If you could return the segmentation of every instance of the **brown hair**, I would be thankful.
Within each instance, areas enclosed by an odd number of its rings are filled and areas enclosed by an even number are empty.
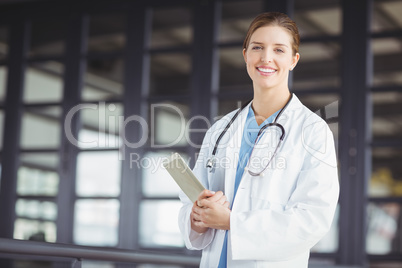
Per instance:
[[[299,50],[300,38],[298,30],[296,23],[292,20],[285,14],[278,12],[267,12],[259,15],[252,21],[250,25],[245,39],[243,45],[243,49],[247,50],[252,34],[259,28],[266,26],[278,26],[282,27],[288,31],[291,35],[293,40],[292,45],[292,49],[294,56]]]

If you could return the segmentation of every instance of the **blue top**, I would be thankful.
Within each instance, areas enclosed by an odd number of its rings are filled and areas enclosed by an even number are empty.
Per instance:
[[[257,124],[254,112],[250,104],[249,111],[247,117],[242,138],[241,145],[239,153],[239,161],[237,166],[235,182],[234,187],[234,191],[233,200],[231,204],[232,207],[237,191],[237,190],[244,172],[244,168],[245,168],[247,164],[252,150],[254,146],[255,139],[257,138],[258,133],[263,126],[267,124],[272,123],[275,118],[280,110],[279,110],[273,114],[268,118],[260,125]],[[228,232],[226,231],[223,247],[218,268],[222,268],[227,267],[227,236]]]

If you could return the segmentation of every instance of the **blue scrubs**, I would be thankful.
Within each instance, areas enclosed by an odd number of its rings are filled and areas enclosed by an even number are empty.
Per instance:
[[[256,138],[260,129],[265,125],[269,123],[272,123],[274,119],[279,112],[279,110],[272,115],[268,118],[260,125],[258,125],[255,119],[255,115],[251,105],[250,106],[245,125],[241,145],[239,155],[239,161],[237,167],[235,182],[234,187],[234,194],[233,201],[234,201],[237,191],[239,185],[249,158]],[[227,239],[228,233],[226,230],[225,237],[223,247],[218,268],[227,268]]]

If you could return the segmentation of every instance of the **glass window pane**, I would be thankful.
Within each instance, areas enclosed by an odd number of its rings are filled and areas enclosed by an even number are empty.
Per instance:
[[[57,205],[53,202],[33,200],[22,199],[18,199],[16,203],[16,213],[18,217],[22,217],[34,219],[52,220],[56,220],[57,214]]]
[[[372,153],[372,173],[370,182],[369,187],[369,195],[374,197],[378,196],[382,197],[393,196],[402,196],[402,148],[384,147],[382,148],[373,148]]]
[[[24,103],[45,102],[61,102],[63,95],[63,83],[64,67],[62,63],[55,61],[48,61],[46,62],[34,63],[30,63],[27,67],[25,75],[24,91],[23,98]]]
[[[402,10],[402,2],[400,1],[378,0],[374,0],[373,11],[373,18],[371,21],[371,29],[373,32],[377,32],[397,30],[402,30],[402,16],[401,18]]]
[[[372,51],[374,59],[374,69],[373,82],[372,80],[374,86],[384,86],[393,85],[402,86],[402,66],[400,63],[402,59],[402,54],[401,37],[399,38],[386,38],[376,39],[372,40]]]
[[[149,152],[144,155],[141,159],[140,156],[136,157],[137,161],[131,163],[136,165],[142,172],[143,184],[143,192],[145,196],[154,197],[178,197],[179,191],[179,187],[166,170],[162,164],[166,160],[172,155],[172,151],[161,151],[157,152]],[[180,151],[180,155],[188,162],[189,158],[185,153],[181,152]]]
[[[37,261],[35,257],[28,257],[25,259],[18,260],[14,258],[13,263],[13,267],[23,268],[27,267],[32,268],[49,268],[53,267],[66,268],[70,268],[73,262],[74,264],[79,262],[74,262],[74,260],[73,259],[69,260],[67,259],[63,261],[55,261],[58,259],[48,258],[47,259],[53,260],[51,261],[46,261],[41,259],[46,259],[46,257],[45,258],[41,258],[39,257]],[[37,239],[35,236],[34,240],[42,241],[41,240],[42,238],[40,234]],[[83,265],[82,265],[82,267],[87,267]]]
[[[77,200],[75,205],[74,226],[74,233],[73,235],[74,243],[83,245],[96,246],[116,246],[118,241],[119,211],[120,205],[118,200],[113,199],[111,200]]]
[[[88,59],[87,65],[87,69],[84,78],[84,86],[82,92],[82,99],[85,101],[90,101],[94,100],[98,101],[115,100],[121,98],[123,93],[123,85],[124,63],[121,59]]]
[[[253,0],[249,1],[223,2],[222,7],[222,16],[220,28],[219,41],[224,43],[225,42],[235,42],[233,41],[243,42],[247,32],[249,26],[255,16],[263,11],[263,1],[259,0]]]
[[[342,11],[340,5],[340,1],[326,0],[322,1],[300,0],[295,0],[295,14],[294,19],[298,26],[301,37],[319,35],[339,35],[342,30]]]
[[[5,101],[6,93],[7,82],[8,70],[6,66],[0,66],[0,103],[1,103]]]
[[[153,10],[152,23],[151,48],[156,48],[173,46],[189,44],[192,40],[192,22],[191,13],[190,9],[184,8],[175,8],[173,9],[157,9]]]
[[[84,259],[81,260],[82,266],[84,268],[118,268],[118,264],[104,261],[96,261]],[[138,266],[139,265],[135,266],[138,267]]]
[[[58,192],[59,175],[56,172],[44,170],[45,169],[31,167],[21,166],[18,171],[17,186],[17,194],[20,195],[50,196],[56,196]]]
[[[2,150],[3,142],[4,126],[4,111],[2,110],[0,110],[0,150]]]
[[[31,240],[37,241],[56,242],[56,225],[54,222],[23,219],[16,219],[14,226],[14,239]]]
[[[39,168],[46,170],[55,171],[57,171],[59,167],[59,163],[60,157],[58,153],[20,153],[19,157],[21,165],[28,167]]]
[[[122,50],[125,46],[126,39],[125,38],[125,27],[126,17],[122,14],[100,14],[96,15],[91,15],[90,18],[89,30],[88,51],[91,52],[108,52]]]
[[[21,134],[20,143],[21,147],[25,149],[46,148],[59,148],[60,144],[61,132],[60,122],[61,112],[61,108],[57,106],[47,106],[49,107],[30,108],[25,110],[22,117],[22,130]]]
[[[368,225],[366,237],[366,250],[368,254],[373,254],[402,253],[402,247],[399,242],[402,237],[401,235],[400,224],[402,217],[401,208],[401,204],[395,203],[383,203],[377,204],[373,203],[369,203],[367,210],[367,223]]]
[[[293,85],[291,85],[292,90],[299,90],[308,89],[306,90],[338,87],[341,85],[340,72],[340,61],[341,49],[339,44],[334,42],[308,43],[302,43],[300,45],[299,50],[301,57],[299,62],[293,71]]]
[[[8,54],[8,30],[6,26],[1,25],[0,28],[0,60],[2,60],[6,58]]]
[[[77,196],[101,196],[114,197],[120,195],[120,184],[121,164],[118,151],[102,151],[100,152],[82,152],[78,154],[77,161],[77,173],[76,192]]]
[[[242,51],[242,47],[238,46],[240,47],[223,48],[219,50],[219,87],[221,91],[232,92],[233,90],[246,91],[251,90],[252,81],[249,76],[247,72],[246,65],[243,56]]]
[[[140,208],[140,228],[139,232],[140,238],[140,245],[144,247],[158,247],[163,246],[180,247],[184,246],[184,242],[182,239],[177,222],[179,211],[182,205],[180,201],[142,201]]]
[[[50,18],[49,17],[32,21],[31,32],[31,44],[29,52],[29,57],[35,56],[39,56],[60,55],[64,53],[65,47],[65,38],[67,27],[67,19],[60,17],[56,17]]]
[[[402,93],[394,92],[380,92],[378,93],[372,93],[373,109],[373,116],[372,127],[373,135],[374,139],[384,139],[397,141],[402,139],[402,104]]]
[[[186,128],[188,121],[190,109],[187,103],[171,102],[166,102],[162,103],[157,103],[151,104],[149,108],[150,128],[149,132],[151,145],[155,148],[164,148],[174,146],[185,146],[188,142],[187,137],[189,136],[188,129]]]
[[[310,256],[308,263],[309,263],[309,267],[317,267],[315,268],[322,267],[329,267],[336,266],[336,263],[335,258],[330,258],[332,257],[327,258],[323,258],[322,256],[317,257],[313,256]]]
[[[235,110],[241,108],[241,106],[251,99],[252,97],[252,90],[249,92],[251,93],[249,98],[245,98],[233,100],[226,100],[228,99],[220,100],[219,103],[218,114],[216,119],[218,119]]]
[[[81,111],[81,117],[82,127],[79,132],[78,145],[81,148],[118,148],[121,143],[121,138],[119,134],[119,127],[123,118],[123,106],[120,104],[99,102],[99,104],[88,104],[82,107]]]
[[[157,54],[151,55],[150,84],[150,90],[149,88],[150,95],[173,95],[184,94],[189,93],[190,78],[191,66],[191,59],[188,54],[176,53],[170,53],[168,54]]]

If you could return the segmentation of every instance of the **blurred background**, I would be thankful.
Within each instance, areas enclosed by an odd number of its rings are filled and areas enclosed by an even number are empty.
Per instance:
[[[334,135],[338,156],[341,194],[335,220],[329,234],[313,248],[310,262],[321,267],[336,265],[355,267],[402,267],[402,0],[343,1],[339,0],[295,0],[289,1],[253,0],[249,1],[201,0],[98,1],[0,0],[0,237],[72,244],[106,248],[116,248],[198,256],[200,252],[186,250],[177,225],[177,216],[181,205],[178,199],[178,187],[161,166],[161,160],[175,151],[179,152],[193,165],[206,128],[220,117],[252,97],[252,87],[242,56],[242,44],[249,24],[256,15],[265,11],[281,11],[290,15],[298,25],[301,36],[300,61],[290,77],[290,87],[303,103],[327,121]],[[0,254],[4,261],[17,267],[60,267],[52,262],[33,262]],[[83,267],[124,267],[119,263],[87,261]],[[166,266],[132,264],[128,267],[162,267]],[[183,123],[192,129],[197,128],[204,131],[192,132],[183,127]]]

